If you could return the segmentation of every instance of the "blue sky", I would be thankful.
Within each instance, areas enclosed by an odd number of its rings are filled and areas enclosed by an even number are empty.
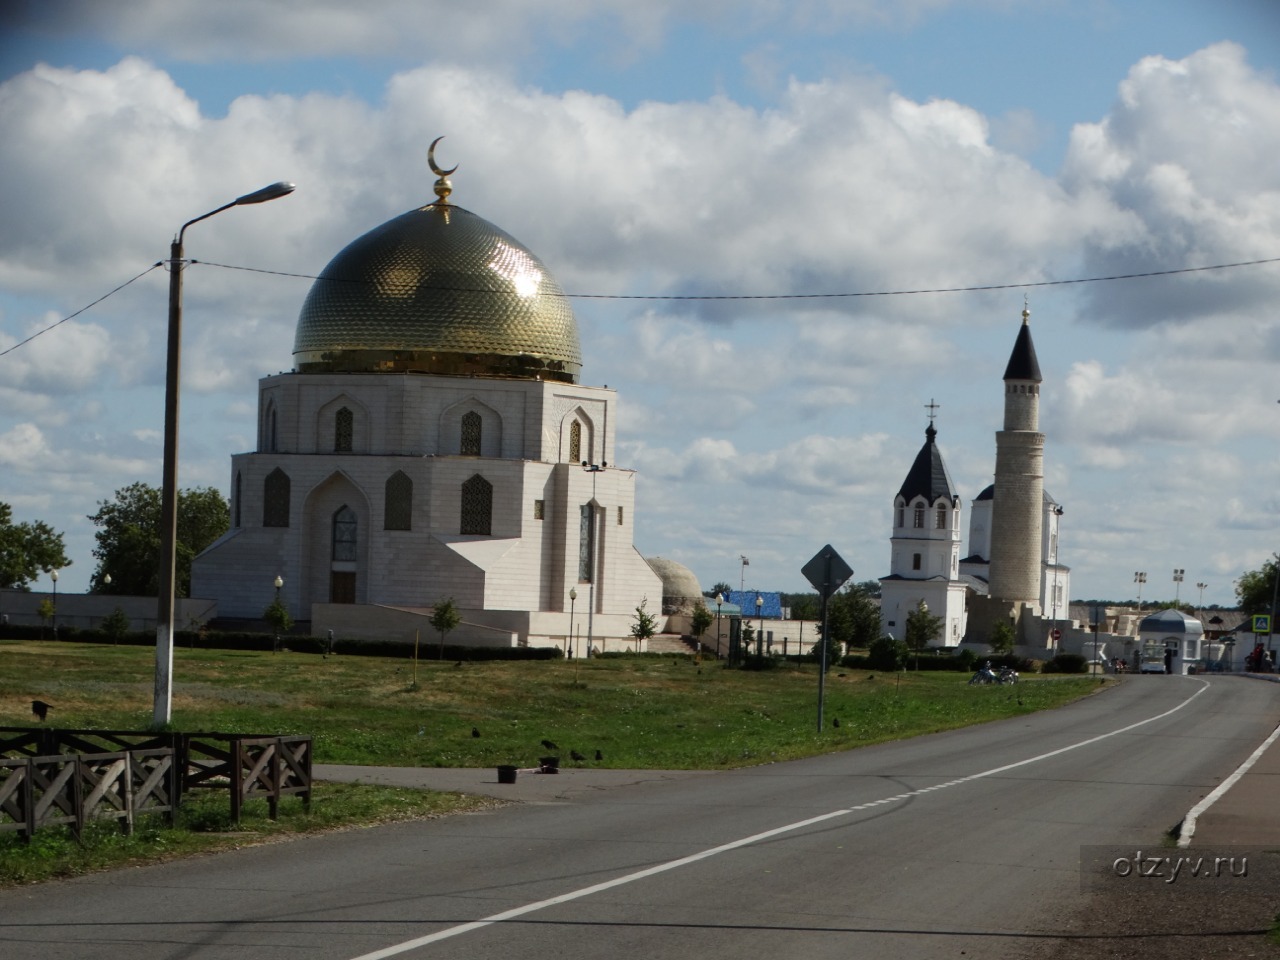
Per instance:
[[[425,147],[442,133],[441,160],[459,164],[454,199],[531,246],[570,293],[634,294],[875,292],[1062,280],[1280,258],[1280,13],[1272,2],[958,0],[904,2],[504,0],[466,5],[380,0],[364,2],[9,2],[0,13],[0,352],[160,261],[181,222],[276,179],[297,181],[293,197],[227,213],[188,232],[188,255],[209,262],[313,275],[353,237],[431,197]],[[1061,542],[1076,598],[1133,596],[1133,571],[1149,571],[1145,599],[1173,598],[1172,568],[1206,584],[1205,603],[1231,602],[1233,579],[1280,548],[1277,264],[1156,279],[970,293],[724,303],[574,301],[584,339],[584,380],[620,390],[619,463],[638,469],[638,548],[688,564],[705,584],[737,581],[741,553],[756,588],[802,589],[801,565],[830,541],[865,579],[887,573],[890,503],[923,438],[926,402],[940,402],[939,443],[966,502],[991,481],[1003,370],[1027,292],[1045,382],[1046,486],[1066,509]],[[97,307],[0,357],[0,500],[65,532],[74,559],[59,588],[83,589],[93,569],[90,512],[128,482],[158,482],[166,275],[156,269]],[[289,367],[293,328],[308,281],[200,266],[188,272],[181,483],[228,487],[229,455],[252,445],[256,378]]]

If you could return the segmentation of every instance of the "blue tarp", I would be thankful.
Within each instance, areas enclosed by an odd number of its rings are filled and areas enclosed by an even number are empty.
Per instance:
[[[730,591],[726,596],[726,600],[740,608],[742,616],[747,619],[757,618],[762,615],[766,619],[782,619],[781,593],[776,592],[754,591]],[[762,598],[763,602],[757,613],[756,597]]]

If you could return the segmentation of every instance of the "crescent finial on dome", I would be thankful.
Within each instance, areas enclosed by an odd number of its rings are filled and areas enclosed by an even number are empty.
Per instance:
[[[428,156],[428,161],[430,168],[438,177],[434,185],[434,191],[440,203],[447,204],[452,191],[452,185],[448,178],[452,174],[458,169],[458,164],[448,170],[443,170],[437,165],[434,155],[435,148],[445,136],[440,136],[435,139],[429,147]]]

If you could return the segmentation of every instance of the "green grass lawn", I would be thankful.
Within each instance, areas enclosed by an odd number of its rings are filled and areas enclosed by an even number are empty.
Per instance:
[[[409,659],[179,649],[175,651],[173,725],[177,730],[313,735],[316,762],[410,766],[483,767],[501,764],[534,765],[540,755],[558,752],[563,767],[572,767],[571,749],[588,758],[583,764],[619,768],[686,769],[723,768],[808,756],[1021,714],[1059,705],[1098,688],[1097,678],[1030,678],[1015,686],[968,686],[968,674],[931,672],[883,675],[834,669],[826,678],[825,730],[817,732],[817,672],[815,667],[786,665],[763,671],[730,670],[713,661],[697,665],[687,658],[636,657],[542,662],[419,662],[416,669]],[[48,722],[59,727],[145,730],[151,721],[154,659],[150,649],[26,641],[0,643],[0,725],[33,725],[29,701],[40,698],[53,706]],[[558,751],[541,746],[544,738],[558,744]]]

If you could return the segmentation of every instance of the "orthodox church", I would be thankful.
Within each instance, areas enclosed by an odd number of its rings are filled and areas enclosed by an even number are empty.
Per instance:
[[[1043,490],[1043,436],[1038,422],[1041,375],[1029,326],[1030,311],[1024,308],[1021,325],[1004,375],[1005,405],[1003,429],[996,434],[996,480],[973,500],[969,524],[969,555],[960,560],[961,500],[952,484],[936,442],[932,404],[925,442],[895,499],[890,575],[881,579],[883,631],[903,640],[908,616],[923,603],[931,615],[943,619],[938,645],[955,646],[964,640],[986,643],[996,622],[1010,622],[1020,645],[1055,647],[1057,620],[1068,617],[1069,568],[1058,562],[1058,536],[1062,507]]]
[[[216,598],[219,617],[258,618],[276,596],[316,634],[431,638],[427,620],[435,603],[451,598],[463,619],[448,642],[476,645],[552,644],[574,635],[608,648],[605,640],[628,637],[635,608],[646,599],[659,606],[664,583],[633,547],[635,472],[614,466],[617,392],[581,384],[581,353],[576,318],[559,285],[538,257],[501,229],[450,201],[452,172],[435,166],[434,143],[428,160],[436,174],[436,201],[392,219],[355,240],[335,256],[312,287],[297,319],[292,370],[259,381],[257,448],[231,457],[231,529],[193,561],[192,596]]]

